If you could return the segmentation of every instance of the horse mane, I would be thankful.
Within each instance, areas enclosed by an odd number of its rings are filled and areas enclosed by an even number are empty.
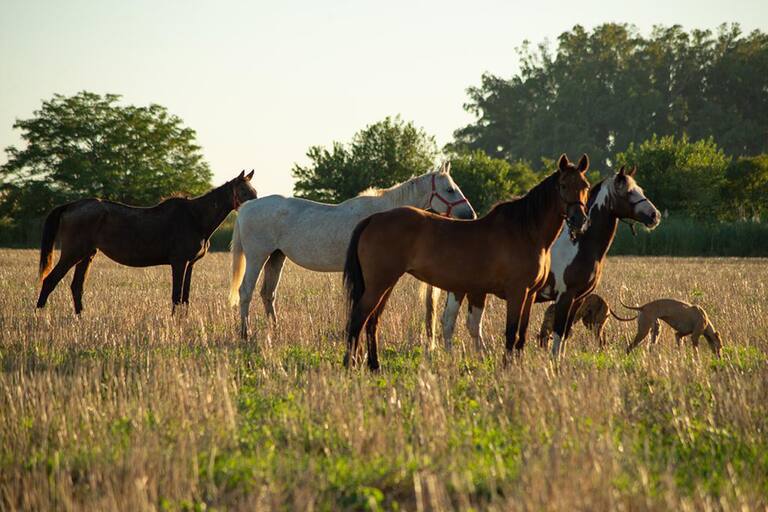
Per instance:
[[[413,177],[403,182],[399,183],[387,188],[379,188],[371,187],[366,189],[359,193],[356,197],[378,197],[393,196],[392,198],[394,203],[400,203],[404,197],[413,194],[414,190],[421,179],[432,174],[438,173],[440,171],[434,171]]]
[[[538,230],[538,225],[542,217],[542,212],[551,207],[552,200],[557,200],[557,195],[552,192],[557,190],[558,180],[557,171],[544,179],[531,189],[524,195],[516,199],[499,203],[492,208],[488,215],[497,214],[501,214],[521,225],[528,225]]]

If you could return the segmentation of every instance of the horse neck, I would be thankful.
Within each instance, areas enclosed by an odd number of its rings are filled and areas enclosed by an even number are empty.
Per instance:
[[[528,231],[529,236],[543,249],[549,251],[563,228],[564,219],[558,207],[560,199],[557,185],[558,181],[553,177],[549,177],[518,201],[525,201],[524,207],[527,212],[528,225],[523,227]]]
[[[224,184],[199,197],[192,199],[191,204],[199,225],[207,239],[226,218],[233,209],[233,202],[230,188],[228,184]]]
[[[590,195],[589,226],[580,239],[579,247],[591,260],[600,261],[605,258],[615,237],[618,225],[618,218],[614,212],[611,203],[611,193],[610,186],[607,181],[603,181]]]
[[[408,181],[392,189],[385,191],[382,195],[377,197],[379,205],[382,206],[382,210],[386,210],[404,206],[410,206],[418,208],[424,208],[427,204],[430,191],[429,182],[425,177],[420,177]]]

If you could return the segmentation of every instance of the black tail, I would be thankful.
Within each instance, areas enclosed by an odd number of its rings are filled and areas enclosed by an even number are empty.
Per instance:
[[[358,255],[358,245],[361,234],[368,225],[370,221],[371,217],[367,217],[358,224],[353,231],[347,251],[344,269],[344,283],[350,308],[354,307],[361,299],[365,290],[365,285],[364,278]]]
[[[52,265],[53,256],[52,254],[54,245],[58,232],[61,216],[64,211],[69,205],[68,204],[54,208],[45,219],[42,235],[40,251],[39,272],[39,279],[41,283],[49,272]]]

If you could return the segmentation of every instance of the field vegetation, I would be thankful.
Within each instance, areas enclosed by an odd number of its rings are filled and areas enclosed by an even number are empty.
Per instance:
[[[86,286],[84,315],[74,318],[67,280],[54,293],[46,310],[35,312],[36,252],[28,250],[0,250],[0,509],[247,510],[289,509],[412,510],[472,509],[521,510],[735,510],[762,509],[768,505],[768,262],[757,259],[610,258],[600,292],[620,312],[619,297],[633,304],[668,296],[702,304],[725,338],[723,359],[714,360],[703,342],[698,355],[688,346],[678,351],[667,328],[655,350],[623,354],[635,326],[611,320],[606,330],[611,346],[601,353],[582,327],[577,327],[558,372],[533,341],[544,307],[535,306],[523,364],[502,365],[504,303],[490,300],[484,327],[491,349],[484,355],[463,351],[426,353],[417,283],[409,277],[399,284],[381,321],[382,372],[346,371],[341,367],[345,313],[340,275],[312,273],[288,264],[278,298],[280,327],[269,336],[258,294],[252,305],[256,337],[244,343],[237,338],[237,314],[225,304],[229,267],[227,254],[211,254],[196,265],[190,309],[181,317],[170,317],[170,272],[167,268],[127,269],[98,256]],[[468,336],[462,325],[457,338],[468,345]]]

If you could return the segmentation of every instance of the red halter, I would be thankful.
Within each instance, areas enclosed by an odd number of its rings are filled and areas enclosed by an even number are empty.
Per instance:
[[[464,197],[456,201],[451,202],[442,197],[437,191],[435,182],[436,174],[433,173],[431,183],[432,192],[429,201],[428,206],[430,206],[433,198],[437,198],[444,203],[447,207],[447,211],[443,215],[449,217],[453,208],[458,205],[464,203],[468,203],[468,200]]]

